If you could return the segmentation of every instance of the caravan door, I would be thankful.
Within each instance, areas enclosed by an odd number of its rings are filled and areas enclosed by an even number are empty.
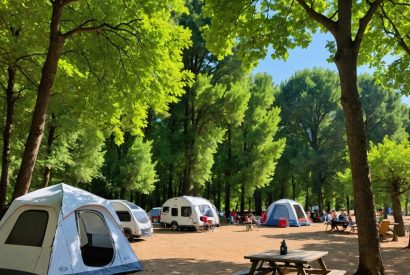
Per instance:
[[[50,257],[52,242],[55,234],[56,226],[56,214],[53,208],[47,207],[23,206],[14,211],[3,224],[2,228],[0,228],[0,249],[1,253],[0,262],[0,274],[2,270],[15,270],[39,274],[46,274],[48,269],[48,265]]]

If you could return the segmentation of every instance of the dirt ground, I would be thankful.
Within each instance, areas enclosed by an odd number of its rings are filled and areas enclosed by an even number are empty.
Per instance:
[[[250,261],[243,256],[272,249],[279,250],[280,243],[284,238],[289,249],[297,249],[327,251],[330,253],[324,259],[328,269],[342,269],[347,270],[347,274],[352,274],[358,266],[358,253],[357,234],[339,233],[333,233],[325,232],[326,224],[313,224],[310,226],[285,228],[263,227],[247,232],[244,225],[226,225],[209,232],[197,232],[181,231],[175,232],[165,229],[157,229],[152,237],[131,244],[144,267],[144,271],[137,273],[138,275],[149,274],[231,274],[237,271],[250,267]],[[399,237],[399,242],[385,242],[381,243],[383,261],[387,274],[410,274],[410,250],[405,248],[410,240],[407,232],[405,237]],[[410,223],[410,217],[406,218],[405,224]]]

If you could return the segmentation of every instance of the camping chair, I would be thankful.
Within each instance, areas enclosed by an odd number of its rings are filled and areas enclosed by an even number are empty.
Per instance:
[[[392,237],[392,241],[394,236],[394,235],[392,231],[389,226],[390,225],[390,221],[388,220],[383,220],[379,225],[379,237],[381,241],[384,240],[388,241],[387,240],[388,237]]]

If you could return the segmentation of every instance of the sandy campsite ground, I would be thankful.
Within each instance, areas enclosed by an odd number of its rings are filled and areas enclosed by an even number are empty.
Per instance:
[[[231,274],[237,271],[250,267],[249,261],[244,259],[244,255],[260,252],[272,249],[278,250],[282,239],[286,240],[288,249],[297,249],[327,251],[330,253],[324,259],[329,269],[342,269],[347,270],[347,274],[352,274],[358,266],[358,253],[357,234],[339,233],[333,233],[325,232],[326,225],[322,224],[313,224],[309,226],[297,228],[293,227],[289,228],[262,227],[253,231],[246,231],[244,225],[227,225],[208,232],[190,232],[186,231],[174,232],[164,229],[157,229],[151,238],[132,243],[132,247],[138,256],[144,267],[144,271],[136,274]],[[383,260],[387,274],[410,274],[410,250],[402,248],[408,245],[409,237],[407,232],[405,237],[400,237],[398,242],[385,242],[381,243]],[[407,217],[405,223],[410,223],[410,217]]]

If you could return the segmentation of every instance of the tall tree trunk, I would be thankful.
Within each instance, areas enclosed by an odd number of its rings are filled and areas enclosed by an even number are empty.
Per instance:
[[[408,211],[409,209],[408,204],[409,206],[409,201],[410,193],[408,190],[406,193],[405,206],[405,210],[406,216],[409,215],[409,211]]]
[[[261,215],[262,211],[262,190],[260,189],[256,189],[254,193],[255,203],[255,209],[256,215]]]
[[[49,129],[47,141],[46,155],[46,159],[49,159],[51,156],[52,151],[52,147],[54,139],[56,127],[55,122],[56,118],[54,113],[52,113],[52,118]],[[46,164],[43,171],[43,187],[47,187],[49,183],[51,174],[51,170],[52,170],[50,166]]]
[[[216,184],[216,190],[215,205],[217,208],[217,209],[221,210],[221,194],[222,190],[221,186],[221,182],[219,179]]]
[[[349,195],[346,195],[346,207],[348,209],[346,209],[348,213],[350,210],[350,200]]]
[[[27,193],[31,183],[32,175],[35,165],[44,131],[46,116],[49,103],[51,89],[57,70],[58,61],[60,57],[65,41],[64,37],[60,32],[61,19],[64,5],[63,0],[55,0],[52,4],[53,8],[50,26],[50,40],[46,60],[42,70],[41,78],[38,90],[36,102],[30,129],[17,178],[13,195],[13,199],[18,197]]]
[[[230,184],[231,180],[231,169],[232,157],[231,136],[231,127],[232,126],[228,125],[227,130],[227,141],[228,151],[227,162],[225,168],[225,196],[225,217],[229,217],[230,210],[231,196],[231,188]]]
[[[174,164],[172,163],[170,163],[168,169],[168,177],[167,192],[167,196],[168,197],[164,198],[164,202],[165,200],[173,197],[173,182],[174,168]]]
[[[11,138],[11,133],[13,128],[13,124],[15,107],[16,98],[14,93],[14,89],[16,76],[16,69],[13,65],[9,65],[7,70],[8,72],[8,80],[7,86],[5,91],[6,95],[6,116],[3,135],[3,144],[2,167],[0,183],[0,212],[5,209],[6,205],[7,187],[9,183],[9,172],[10,158],[11,144],[10,146]]]
[[[305,210],[308,210],[309,208],[309,186],[307,183],[306,187],[305,202]]]
[[[335,60],[339,73],[341,85],[341,103],[344,111],[345,119],[345,123],[352,175],[353,189],[358,227],[367,230],[359,230],[358,234],[359,248],[359,264],[356,274],[371,275],[380,274],[384,274],[375,216],[373,192],[372,192],[369,168],[366,147],[366,139],[362,111],[359,96],[357,82],[357,63],[358,49],[354,48],[351,38],[351,32],[340,30],[340,35],[336,37],[337,45],[337,51]],[[344,9],[348,9],[350,13],[343,13],[342,21],[351,22],[351,1],[344,2],[339,0],[339,6]],[[350,8],[341,6],[350,4]]]
[[[267,201],[267,206],[269,206],[273,201],[273,196],[272,192],[268,192]]]
[[[295,200],[296,200],[296,183],[293,173],[291,176],[292,193],[292,199]]]
[[[391,196],[393,212],[394,222],[399,223],[399,225],[395,227],[395,232],[398,236],[402,237],[405,236],[405,231],[403,219],[401,211],[400,192],[400,184],[396,182],[396,183],[392,184]]]
[[[189,125],[189,118],[190,112],[189,99],[190,89],[186,87],[186,93],[184,99],[183,97],[184,109],[183,129],[184,141],[184,172],[181,184],[181,194],[179,195],[187,195],[188,191],[190,188],[190,167],[191,163],[190,158],[190,148]]]
[[[245,177],[242,177],[241,186],[240,203],[240,212],[243,214],[245,207]]]

